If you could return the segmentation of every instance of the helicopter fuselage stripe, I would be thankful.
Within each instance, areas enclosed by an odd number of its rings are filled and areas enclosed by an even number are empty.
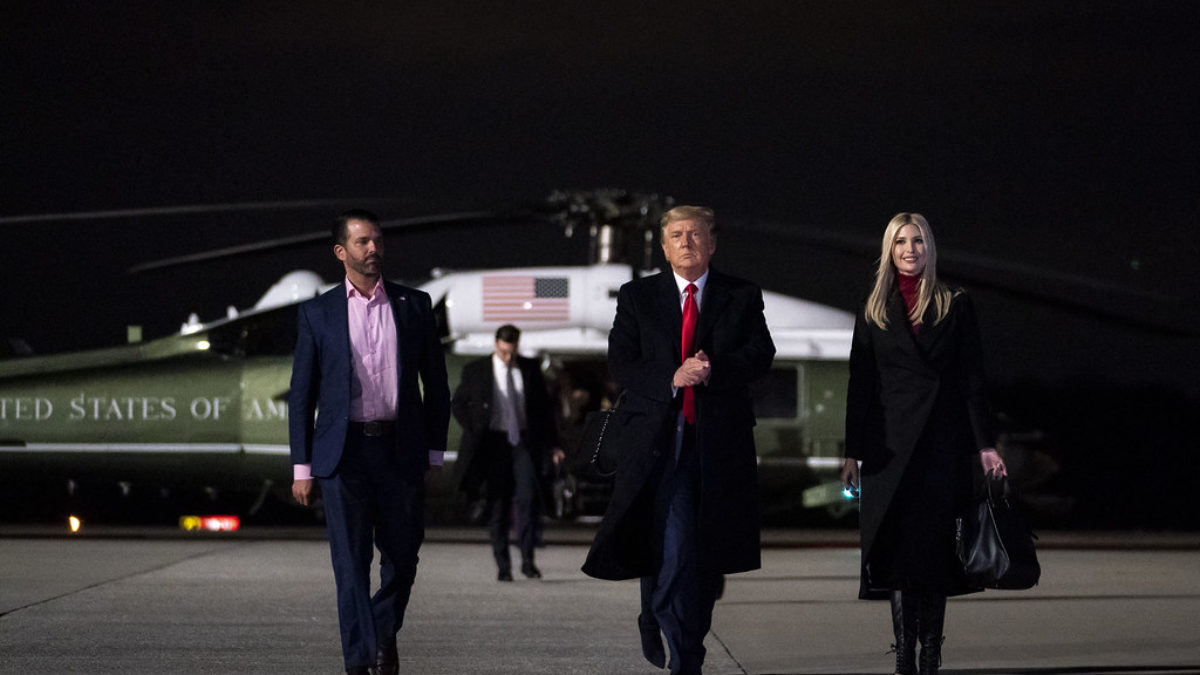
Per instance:
[[[121,452],[144,453],[236,453],[286,455],[291,454],[288,445],[250,444],[175,443],[28,443],[23,445],[0,445],[0,452],[27,452],[31,451],[68,453],[73,452]]]
[[[842,468],[844,461],[841,457],[797,457],[761,456],[757,458],[758,465],[781,467],[793,467],[806,466],[810,468],[823,469]]]
[[[53,453],[92,452],[161,453],[253,454],[286,456],[290,454],[289,446],[272,444],[237,444],[181,443],[146,444],[131,443],[29,443],[22,445],[0,445],[0,453],[24,453],[32,451]],[[843,462],[842,458],[828,457],[789,457],[768,456],[756,458],[759,464],[776,466],[805,465],[811,468],[839,468]],[[444,462],[457,461],[457,452],[451,450],[443,453]]]
[[[185,443],[163,444],[109,443],[98,444],[78,443],[30,443],[22,445],[0,445],[0,453],[8,452],[12,453],[33,451],[66,453],[81,452],[184,453],[190,452],[195,453],[232,454],[244,452],[250,454],[281,455],[290,455],[289,445],[261,444],[197,444]],[[451,462],[457,459],[457,451],[446,451],[443,456],[445,462]]]

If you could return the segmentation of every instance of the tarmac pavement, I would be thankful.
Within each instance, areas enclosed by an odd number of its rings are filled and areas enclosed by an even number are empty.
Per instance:
[[[330,557],[320,529],[242,532],[232,536],[177,537],[174,532],[110,531],[106,537],[50,537],[36,531],[0,529],[0,673],[338,673],[342,671]],[[948,611],[943,673],[1200,673],[1200,536],[1119,534],[1042,536],[1042,584],[1029,591],[983,593],[950,600]],[[661,672],[642,660],[635,623],[638,606],[637,582],[601,582],[580,574],[588,531],[551,531],[537,561],[545,578],[498,584],[483,531],[430,530],[400,645],[402,673],[522,673],[651,674]],[[724,597],[717,605],[705,672],[712,674],[891,673],[889,614],[885,603],[856,601],[858,557],[851,532],[779,532],[768,534],[762,571],[729,577]]]

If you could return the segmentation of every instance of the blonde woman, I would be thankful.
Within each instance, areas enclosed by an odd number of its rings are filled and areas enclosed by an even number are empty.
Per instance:
[[[927,219],[917,213],[899,213],[886,225],[874,287],[856,320],[851,355],[846,427],[846,454],[841,479],[848,489],[861,491],[861,599],[890,599],[895,640],[896,673],[907,675],[917,672],[916,642],[921,644],[919,673],[928,675],[939,671],[946,597],[973,591],[964,581],[955,554],[954,516],[972,497],[972,462],[979,461],[986,475],[1005,476],[1005,465],[996,452],[989,408],[985,399],[980,337],[971,301],[963,291],[937,280],[937,248]]]

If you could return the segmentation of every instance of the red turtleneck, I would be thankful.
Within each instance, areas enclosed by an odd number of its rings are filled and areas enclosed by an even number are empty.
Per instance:
[[[921,277],[902,274],[897,274],[899,289],[903,297],[907,311],[910,315],[917,303],[919,297]],[[912,327],[915,335],[919,330],[919,324],[913,322]]]

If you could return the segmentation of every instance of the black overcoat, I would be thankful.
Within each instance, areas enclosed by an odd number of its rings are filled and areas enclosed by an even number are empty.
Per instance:
[[[764,317],[761,290],[752,283],[711,270],[701,298],[694,345],[712,360],[709,384],[696,387],[695,449],[700,462],[699,545],[702,566],[713,573],[734,573],[760,568],[760,539],[756,457],[753,435],[755,420],[749,384],[768,373],[775,351]],[[640,425],[643,442],[622,450],[611,500],[582,570],[592,577],[617,580],[646,576],[657,572],[662,543],[652,537],[656,464],[666,459],[682,397],[672,394],[672,379],[681,362],[682,313],[678,289],[671,271],[629,282],[620,288],[616,315],[609,339],[608,361],[613,378],[626,392],[622,407],[636,414],[630,423]]]
[[[512,490],[512,455],[486,451],[484,440],[490,424],[494,385],[493,357],[489,355],[469,362],[463,369],[462,378],[452,397],[451,411],[463,430],[457,465],[461,488],[471,499],[478,498],[482,483],[489,482],[489,488],[507,492]],[[558,445],[557,428],[545,380],[538,360],[517,356],[516,366],[522,375],[526,424],[526,443],[533,454],[532,458],[540,479],[544,479],[550,460],[550,450]]]
[[[960,289],[953,289],[949,313],[935,326],[932,302],[916,335],[911,330],[904,302],[898,290],[893,289],[887,304],[888,329],[884,330],[866,321],[862,307],[857,315],[851,352],[846,424],[846,457],[861,460],[861,535],[863,567],[859,598],[886,598],[884,589],[870,588],[865,567],[889,510],[899,507],[893,500],[919,441],[935,461],[931,468],[940,474],[932,489],[945,490],[944,499],[960,511],[971,497],[973,468],[979,449],[994,447],[995,439],[986,398],[979,330],[970,298]],[[964,586],[947,590],[951,594],[974,590]]]

